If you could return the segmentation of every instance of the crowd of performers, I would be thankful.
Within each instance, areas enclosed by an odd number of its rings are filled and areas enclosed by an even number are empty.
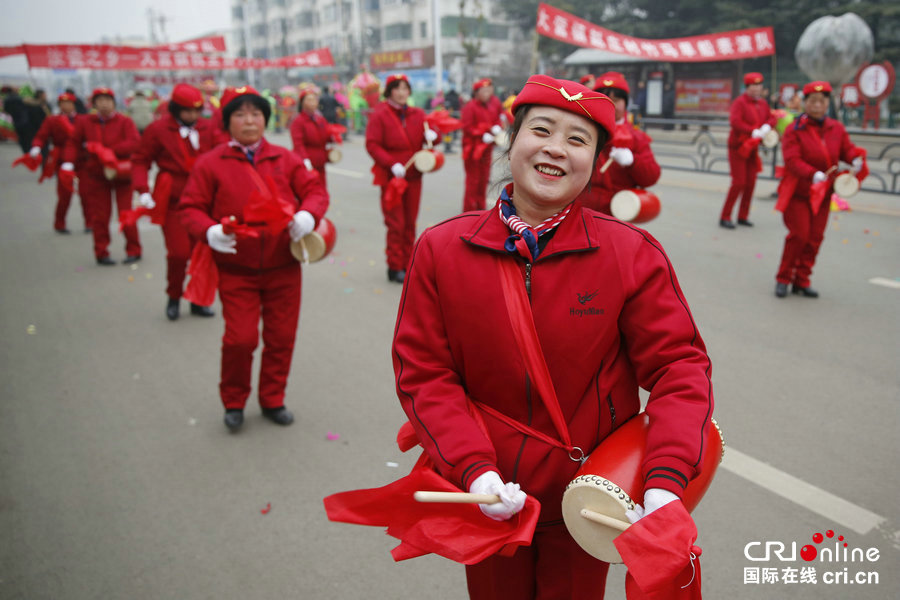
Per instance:
[[[398,395],[411,425],[408,436],[423,446],[423,463],[461,490],[498,497],[478,504],[486,519],[512,520],[533,496],[544,507],[531,543],[510,554],[492,556],[466,567],[471,598],[601,598],[607,566],[576,545],[559,518],[560,495],[581,464],[572,456],[588,452],[641,410],[638,387],[651,391],[646,411],[651,417],[641,475],[646,492],[628,518],[636,523],[658,512],[666,522],[693,522],[680,502],[687,486],[699,474],[704,432],[712,416],[711,364],[665,251],[647,232],[617,216],[616,197],[654,185],[661,175],[647,136],[627,119],[630,86],[620,73],[609,72],[583,84],[537,75],[530,78],[511,106],[502,106],[489,79],[477,80],[459,121],[410,106],[411,83],[403,73],[388,77],[367,123],[365,140],[386,229],[387,279],[403,285],[392,349]],[[91,232],[97,265],[116,265],[109,250],[113,198],[125,239],[125,264],[143,258],[135,215],[146,214],[162,227],[167,253],[166,316],[177,320],[187,274],[214,281],[224,316],[219,390],[228,430],[239,431],[250,392],[253,353],[263,335],[258,398],[264,416],[283,426],[294,420],[284,401],[301,305],[301,266],[290,247],[319,227],[329,206],[325,164],[334,158],[341,134],[320,115],[317,89],[306,88],[290,130],[293,150],[269,143],[264,136],[272,105],[250,86],[225,89],[212,120],[201,117],[205,96],[191,85],[179,84],[172,91],[167,115],[138,132],[132,120],[118,111],[114,92],[102,87],[92,91],[90,114],[77,115],[72,94],[59,95],[59,114],[45,120],[23,162],[37,169],[45,146],[53,147],[43,175],[58,177],[54,228],[63,234],[76,178],[86,227]],[[814,81],[803,88],[805,111],[783,130],[785,173],[777,206],[788,229],[774,293],[818,296],[808,281],[828,218],[830,196],[839,161],[851,164],[851,173],[865,177],[865,152],[851,143],[842,125],[826,116],[830,84]],[[719,225],[733,230],[732,211],[739,197],[738,225],[750,227],[749,212],[759,162],[758,146],[776,122],[760,99],[762,76],[754,72],[745,77],[746,91],[732,104],[729,149],[732,179]],[[415,237],[423,177],[443,164],[433,144],[450,128],[462,128],[465,181],[460,214]],[[512,179],[490,207],[486,202],[494,146],[500,145]],[[191,298],[191,314],[212,317],[211,299]],[[641,591],[641,582],[629,581],[629,598],[660,597]],[[694,573],[693,555],[684,557],[674,574]],[[153,164],[159,169],[152,187],[148,177]]]

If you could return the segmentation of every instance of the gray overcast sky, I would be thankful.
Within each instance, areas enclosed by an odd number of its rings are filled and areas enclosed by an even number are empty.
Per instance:
[[[166,31],[169,41],[180,41],[201,36],[211,31],[230,28],[231,0],[1,0],[0,5],[0,45],[16,45],[20,43],[99,43],[102,37],[149,37],[148,6],[170,19],[166,24]],[[0,59],[0,73],[15,73],[24,71],[26,63],[22,56]]]

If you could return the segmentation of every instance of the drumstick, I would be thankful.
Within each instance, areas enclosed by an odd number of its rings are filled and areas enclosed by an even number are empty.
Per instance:
[[[579,514],[584,518],[599,524],[608,526],[621,531],[625,531],[631,524],[587,509],[582,509]]]
[[[601,174],[605,172],[609,167],[613,161],[613,157],[610,157],[604,164],[600,169],[599,171]]]
[[[499,496],[495,494],[481,494],[457,492],[417,491],[412,495],[416,501],[424,503],[466,503],[489,504],[495,504],[500,502]]]
[[[408,170],[410,166],[414,163],[415,158],[415,154],[414,154],[405,165],[405,169],[407,169]]]
[[[832,165],[825,173],[825,175],[829,175],[837,169],[839,167],[836,165]]]

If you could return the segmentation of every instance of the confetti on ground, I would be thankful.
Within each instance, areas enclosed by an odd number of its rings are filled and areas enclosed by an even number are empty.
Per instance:
[[[191,426],[196,426],[197,423],[197,419],[195,418],[189,418],[188,423]]]
[[[399,466],[399,464],[395,462],[386,462],[386,466],[392,468],[398,468]]]
[[[138,269],[138,265],[134,263],[130,265],[131,270],[134,271]]]
[[[330,441],[334,441],[340,439],[340,435],[338,434],[333,433],[329,431],[326,435],[326,439]]]
[[[346,261],[342,260],[339,265],[343,267],[346,266]]]
[[[355,228],[350,228],[349,231],[351,233],[356,233],[356,232]]]
[[[379,288],[375,288],[373,291],[373,293],[378,295],[383,293],[383,289]]]
[[[131,276],[128,277],[128,281],[130,282],[134,282],[134,276],[129,275]]]
[[[152,279],[152,273],[146,273],[145,276],[146,279]]]
[[[760,253],[756,253],[756,255],[755,255],[757,259],[761,259],[763,255]]]
[[[342,277],[347,277],[348,275],[349,274],[345,271],[344,270],[341,274]]]
[[[328,261],[329,264],[333,264],[335,263],[335,259],[332,257],[333,258],[329,258]]]
[[[879,231],[875,230],[877,231],[873,231],[872,234],[873,236],[877,236],[879,235]]]
[[[684,234],[688,237],[692,237],[693,236],[693,232],[687,232]]]
[[[260,510],[261,514],[265,515],[269,513],[271,509],[271,503],[267,503],[266,507]]]
[[[872,243],[871,242],[867,242],[865,245],[866,248],[870,248],[872,247]]]
[[[864,234],[868,235],[870,232],[870,230],[868,229],[864,229],[863,232]]]
[[[369,260],[368,262],[369,266],[373,267],[376,266],[376,261],[372,260]]]
[[[82,272],[84,269],[84,267],[82,266],[77,266],[76,268],[75,266],[75,271],[78,272]]]
[[[842,240],[842,244],[847,244],[849,243],[849,239],[845,238]]]
[[[133,378],[135,380],[139,380],[140,378],[140,374],[138,373],[134,373]]]
[[[32,335],[36,335],[36,326],[32,324],[31,324],[27,326],[26,330],[27,334]]]
[[[352,293],[354,292],[354,288],[350,287],[348,288],[344,288],[344,293]]]

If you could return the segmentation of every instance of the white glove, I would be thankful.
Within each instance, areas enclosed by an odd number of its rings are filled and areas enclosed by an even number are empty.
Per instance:
[[[308,171],[312,171],[313,170],[313,166],[309,158],[304,158],[303,161],[304,166],[305,166]]]
[[[403,178],[406,173],[406,169],[404,165],[400,163],[396,163],[391,167],[391,171],[394,176],[399,178]]]
[[[612,147],[609,152],[609,156],[619,165],[625,167],[631,166],[634,162],[633,152],[627,148],[622,148]]]
[[[484,133],[482,137],[482,142],[486,144],[491,144],[494,142],[495,136],[490,133]]]
[[[491,127],[490,133],[495,136],[499,135],[501,133],[502,129],[499,125],[495,125]]]
[[[764,132],[760,129],[754,129],[751,134],[752,138],[756,139],[760,139],[764,136]]]
[[[69,162],[66,162],[61,165],[60,169],[66,171],[74,171],[74,167],[73,163]]]
[[[429,128],[424,130],[424,136],[427,142],[434,142],[438,137],[438,133],[433,130]]]
[[[34,146],[30,149],[29,154],[32,158],[36,158],[41,155],[41,148],[38,146]]]
[[[772,127],[768,124],[764,124],[758,129],[761,133],[760,137],[764,137],[766,134],[772,130]]]
[[[864,162],[862,157],[858,156],[852,161],[851,165],[851,172],[856,175],[862,168]]]
[[[635,509],[626,511],[626,516],[632,524],[672,501],[678,500],[678,496],[671,492],[660,488],[650,488],[644,492],[644,507],[636,503]]]
[[[524,508],[527,496],[520,488],[519,484],[511,483],[504,484],[497,471],[488,471],[476,478],[470,486],[469,491],[476,494],[497,494],[502,501],[494,504],[478,504],[481,511],[490,518],[497,521],[504,521],[509,519]]]
[[[812,181],[814,184],[823,182],[827,180],[827,176],[824,172],[818,171],[816,171],[813,176]]]
[[[155,208],[156,204],[151,194],[147,193],[142,193],[139,197],[139,201],[140,205],[146,208],[151,210]]]
[[[315,219],[312,214],[305,210],[301,210],[296,213],[288,224],[288,228],[291,239],[295,242],[298,241],[313,231],[315,227]]]
[[[236,238],[235,234],[228,234],[224,233],[222,224],[216,224],[207,229],[206,235],[209,246],[214,250],[221,253],[230,254],[236,254],[237,250],[235,249],[236,243]]]

